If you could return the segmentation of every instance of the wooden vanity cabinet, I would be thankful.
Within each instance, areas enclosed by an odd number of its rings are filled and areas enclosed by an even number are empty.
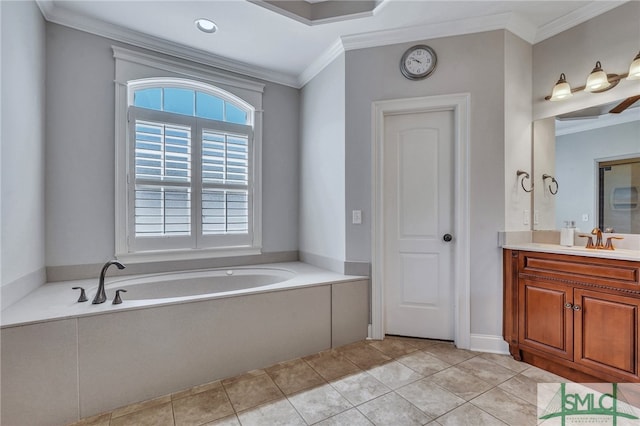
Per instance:
[[[518,301],[518,310],[521,314],[519,317],[518,340],[520,344],[567,359],[573,360],[573,313],[571,309],[572,289],[564,285],[543,281],[538,281],[524,278],[519,282]]]
[[[640,382],[640,262],[512,250],[504,250],[504,336],[515,359],[524,361],[577,381]]]

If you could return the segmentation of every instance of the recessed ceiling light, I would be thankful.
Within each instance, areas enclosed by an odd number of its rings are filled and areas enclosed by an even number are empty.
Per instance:
[[[206,33],[215,33],[217,30],[217,25],[212,21],[208,19],[204,18],[200,18],[200,19],[195,20],[195,24],[198,29]]]

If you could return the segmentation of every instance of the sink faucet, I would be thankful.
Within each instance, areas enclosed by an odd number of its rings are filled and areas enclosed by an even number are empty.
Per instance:
[[[602,232],[599,228],[595,227],[591,232],[592,235],[596,235],[596,239],[595,246],[596,249],[603,249],[604,245],[602,239]]]
[[[95,297],[92,302],[92,304],[100,304],[106,302],[106,295],[104,287],[105,274],[110,265],[116,265],[119,270],[126,268],[123,264],[117,261],[108,261],[103,267],[100,274],[99,282],[99,286]]]

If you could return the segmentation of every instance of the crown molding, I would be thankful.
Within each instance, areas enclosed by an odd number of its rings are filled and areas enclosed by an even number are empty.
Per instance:
[[[497,30],[508,30],[531,44],[535,44],[615,8],[629,1],[593,1],[547,24],[537,28],[523,16],[513,13],[506,13],[424,25],[398,28],[343,36],[337,40],[330,46],[299,75],[292,75],[222,57],[205,51],[162,39],[98,20],[79,15],[67,10],[56,7],[51,0],[35,0],[44,17],[48,21],[124,43],[231,72],[300,89],[341,54],[346,51],[388,45]],[[393,0],[379,0],[372,14],[377,13]],[[266,3],[253,0],[248,0],[254,3]]]
[[[529,43],[529,44],[533,44],[533,40],[535,39],[537,32],[537,27],[532,23],[525,17],[518,13],[511,13],[506,25],[505,29],[518,36]]]
[[[512,15],[511,13],[503,13],[489,16],[437,23],[433,24],[398,28],[386,30],[349,35],[341,38],[345,51],[423,40],[437,38],[483,32],[507,28]]]
[[[341,37],[340,41],[344,51],[375,47],[445,37],[477,33],[495,30],[507,30],[531,44],[536,43],[564,31],[615,8],[628,1],[594,1],[582,7],[539,28],[518,13],[505,13],[426,25],[398,28],[350,35]],[[339,54],[334,44],[298,77],[301,86],[305,84],[315,76]],[[385,0],[381,5],[385,5],[394,0]]]
[[[301,73],[298,79],[299,88],[304,86],[341,54],[347,51],[422,40],[488,31],[506,28],[510,25],[516,27],[516,31],[512,31],[526,40],[532,34],[531,25],[523,25],[520,20],[515,20],[511,13],[506,13],[491,16],[439,23],[427,26],[423,25],[356,34],[342,37],[333,44],[316,60]],[[387,0],[380,5],[386,4],[391,0]],[[523,33],[522,29],[526,29],[527,33]]]
[[[551,22],[539,27],[535,38],[532,44],[540,42],[587,21],[593,18],[609,11],[623,4],[628,2],[628,0],[622,1],[593,1],[584,6],[569,13]]]
[[[92,18],[82,16],[67,10],[55,7],[49,0],[35,0],[38,6],[47,21],[128,44],[189,61],[231,72],[292,87],[299,88],[296,76],[267,69],[262,67],[228,59],[205,51],[145,34]]]
[[[326,50],[303,71],[298,78],[298,87],[302,87],[310,81],[327,66],[342,54],[345,52],[343,45],[341,40],[337,40]]]

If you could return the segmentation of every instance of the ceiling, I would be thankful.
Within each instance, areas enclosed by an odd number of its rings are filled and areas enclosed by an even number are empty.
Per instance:
[[[620,5],[626,1],[492,1],[378,0],[365,2],[374,4],[371,12],[315,21],[304,22],[272,5],[279,3],[256,0],[211,0],[205,1],[171,0],[160,1],[154,0],[36,0],[45,17],[49,21],[176,56],[186,58],[235,72],[295,87],[301,87],[338,55],[347,50],[499,29],[509,30],[532,44],[543,40]],[[208,35],[196,29],[194,20],[203,17],[216,21],[218,32]],[[309,8],[327,7],[357,0],[338,0],[330,2],[315,0],[288,0]]]

